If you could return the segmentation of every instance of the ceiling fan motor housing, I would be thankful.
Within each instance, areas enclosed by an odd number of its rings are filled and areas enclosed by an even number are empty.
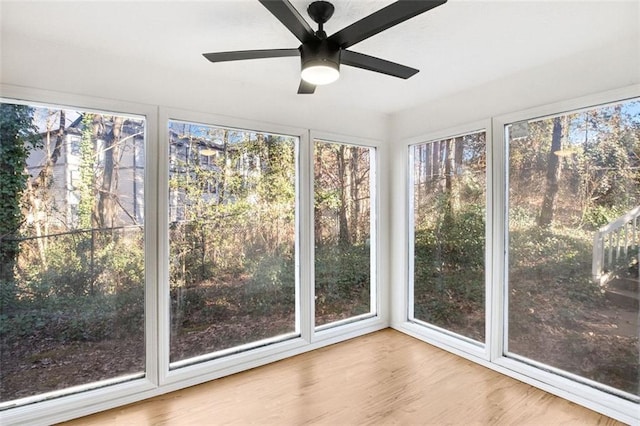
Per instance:
[[[301,65],[302,69],[314,66],[327,66],[335,69],[339,72],[340,62],[340,56],[341,50],[339,46],[326,39],[315,42],[302,44],[299,48],[301,60]]]

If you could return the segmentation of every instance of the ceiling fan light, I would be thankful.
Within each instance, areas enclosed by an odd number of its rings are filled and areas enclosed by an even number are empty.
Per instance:
[[[326,39],[313,43],[307,43],[303,44],[299,47],[301,60],[301,78],[306,82],[315,86],[329,84],[339,79],[340,57],[341,49],[335,44]]]
[[[307,82],[316,86],[329,84],[335,81],[339,78],[339,71],[337,65],[331,62],[322,62],[318,63],[309,63],[302,69],[301,78]]]

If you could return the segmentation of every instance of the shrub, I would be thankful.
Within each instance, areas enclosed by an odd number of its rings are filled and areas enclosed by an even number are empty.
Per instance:
[[[614,220],[624,213],[622,211],[619,207],[608,207],[600,205],[596,205],[591,207],[590,207],[585,211],[583,221],[595,229],[597,229],[601,227]]]
[[[265,255],[252,266],[248,268],[251,273],[251,277],[246,284],[245,295],[245,302],[248,309],[260,313],[265,313],[274,311],[288,311],[293,309],[295,302],[295,262],[292,256],[282,255]]]
[[[435,319],[442,321],[454,321],[462,312],[477,309],[483,309],[484,299],[484,249],[485,237],[484,210],[481,205],[468,205],[465,209],[459,212],[441,215],[430,225],[419,227],[415,232],[414,285],[416,304],[416,315],[425,320]]]
[[[370,281],[370,247],[366,244],[351,245],[347,244],[329,244],[316,246],[315,257],[315,278],[316,296],[327,303],[347,299],[351,299],[355,296],[361,295],[367,299],[360,302],[369,304],[368,292]]]

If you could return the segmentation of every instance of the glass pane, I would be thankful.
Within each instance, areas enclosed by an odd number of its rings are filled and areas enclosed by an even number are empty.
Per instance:
[[[371,242],[375,237],[372,233],[372,191],[374,191],[375,173],[372,163],[375,150],[371,148],[319,141],[314,141],[314,171],[315,193],[314,218],[315,250],[315,326],[322,325],[372,312],[371,293],[373,252]]]
[[[176,121],[169,121],[170,151],[170,260],[171,336],[170,360],[174,362],[262,340],[296,332],[296,257],[295,253],[296,209],[296,152],[297,138]]]
[[[485,329],[485,267],[486,151],[485,132],[481,132],[435,141],[411,147],[413,162],[412,168],[413,204],[413,286],[414,314],[412,319],[423,321],[478,341],[484,341]]]
[[[145,123],[143,119],[75,110],[25,106],[3,103],[0,118],[0,286],[0,398],[5,401],[119,377],[144,374],[144,203]]]
[[[640,101],[636,100],[507,125],[509,160],[508,257],[508,352],[593,380],[633,395],[639,395],[638,256],[640,197]]]

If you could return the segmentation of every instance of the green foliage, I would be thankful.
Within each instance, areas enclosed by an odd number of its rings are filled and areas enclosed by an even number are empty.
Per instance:
[[[295,162],[293,145],[282,137],[276,136],[268,136],[266,139],[266,162],[267,166],[263,176],[259,179],[257,188],[262,198],[268,202],[273,203],[281,202],[290,203],[295,200],[295,185],[293,185],[295,174],[294,168]]]
[[[46,253],[49,268],[35,267],[24,272],[19,277],[22,283],[19,293],[19,309],[1,318],[1,327],[7,334],[3,337],[10,340],[25,337],[64,340],[85,340],[96,341],[136,335],[143,331],[144,319],[144,259],[141,229],[124,235],[110,232],[102,233],[96,231],[80,232],[49,238]]]
[[[94,114],[84,114],[82,122],[83,126],[82,137],[80,145],[80,164],[79,168],[80,174],[80,183],[79,187],[80,193],[80,200],[78,206],[78,216],[79,222],[78,224],[81,229],[88,229],[92,228],[92,219],[94,207],[95,167],[95,152],[93,128],[93,124]]]
[[[262,258],[249,269],[252,272],[251,277],[245,285],[245,305],[249,311],[258,313],[264,315],[273,312],[292,311],[295,304],[295,258],[291,255],[283,256],[266,256]]]
[[[522,295],[545,293],[546,297],[561,293],[559,300],[596,305],[602,300],[602,293],[591,277],[593,239],[593,231],[617,218],[640,203],[640,144],[637,115],[638,100],[626,103],[601,107],[578,113],[567,114],[554,118],[546,118],[529,123],[529,137],[509,142],[509,254],[510,286],[518,295],[512,299],[514,310],[528,311],[523,307],[529,302]],[[553,226],[546,228],[536,226],[535,218],[540,212],[543,201],[545,174],[549,161],[545,156],[549,154],[552,122],[558,119],[562,121],[562,148],[557,153],[561,167],[553,215]]]
[[[10,315],[4,314],[0,314],[0,335],[6,340],[23,338],[34,334],[34,331],[43,329],[47,323],[46,312],[35,311],[17,312]]]
[[[131,228],[117,231],[108,231],[95,235],[99,239],[95,245],[96,251],[93,261],[99,266],[99,273],[96,273],[96,284],[102,291],[110,293],[117,291],[134,289],[144,287],[144,241],[142,228]]]
[[[417,225],[415,236],[414,271],[415,314],[417,318],[439,324],[452,324],[459,320],[463,313],[483,309],[484,299],[484,255],[485,236],[484,209],[481,204],[468,204],[456,213],[447,210],[448,200],[444,194],[439,200],[439,204],[445,213],[436,214],[429,222]]]
[[[143,332],[144,316],[144,291],[141,287],[111,295],[77,296],[54,296],[47,299],[39,308],[23,309],[14,313],[0,315],[0,333],[5,341],[11,342],[21,339],[51,339],[59,341],[99,341],[107,339],[114,339],[138,335]]]
[[[593,236],[592,231],[561,227],[541,228],[533,225],[528,227],[524,226],[519,229],[512,229],[509,242],[510,252],[510,286],[521,291],[532,292],[536,293],[546,291],[550,294],[555,291],[560,291],[571,300],[596,304],[603,298],[599,287],[593,283],[591,275],[591,253]]]
[[[186,288],[180,287],[171,289],[172,313],[172,320],[180,329],[192,331],[206,328],[225,319],[229,314],[230,303],[226,295],[214,288],[201,286],[203,287],[196,287]]]
[[[316,324],[320,325],[362,314],[368,313],[372,309],[370,297],[371,286],[376,284],[371,282],[371,248],[369,242],[371,213],[371,158],[374,153],[370,148],[315,140],[313,147],[314,174],[315,286],[315,302]]]
[[[121,235],[115,232],[83,231],[49,238],[45,254],[48,261],[48,268],[37,267],[21,278],[26,281],[26,290],[24,298],[28,296],[32,304],[41,305],[48,297],[80,297],[99,294],[110,294],[143,286],[144,280],[144,255],[141,229],[128,230],[130,235]]]
[[[48,245],[46,253],[48,261],[48,268],[41,270],[39,281],[53,293],[61,297],[72,295],[77,297],[87,295],[90,291],[90,286],[93,282],[91,254],[91,233],[78,234],[52,238]]]
[[[201,331],[214,324],[228,322],[230,317],[249,315],[253,317],[288,316],[295,311],[295,264],[293,250],[295,219],[295,145],[290,138],[246,132],[238,132],[222,129],[185,125],[175,143],[176,152],[169,184],[171,193],[182,209],[170,227],[171,254],[170,275],[173,326],[178,334],[184,331]],[[212,153],[204,158],[201,154],[203,141],[193,134],[206,134],[217,141]]]
[[[351,245],[347,244],[324,244],[316,247],[315,254],[315,286],[317,311],[337,311],[332,306],[347,301],[355,305],[349,308],[356,314],[368,312],[370,308],[369,290],[370,290],[371,252],[368,244]]]
[[[319,186],[321,185],[316,184],[315,193],[314,206],[316,210],[323,209],[330,211],[336,211],[340,208],[341,204],[340,199],[340,195],[339,191],[333,188],[326,188]]]
[[[637,137],[627,134],[623,135],[608,134],[584,145],[584,160],[588,165],[583,167],[584,173],[588,173],[588,188],[592,199],[596,202],[596,206],[611,208],[626,206],[638,195],[637,183],[638,173],[634,166],[638,166],[638,158],[635,163],[631,160],[636,157],[633,153],[635,147],[638,143]]]
[[[189,287],[218,276],[231,274],[240,275],[253,263],[252,256],[275,255],[290,248],[295,217],[295,150],[292,141],[283,137],[242,132],[236,142],[230,131],[210,128],[222,141],[223,149],[210,156],[205,165],[201,161],[199,139],[185,136],[182,142],[188,145],[187,158],[177,156],[175,160],[175,170],[170,179],[170,189],[173,195],[183,197],[184,214],[180,221],[171,225],[171,285]]]
[[[614,220],[623,214],[625,212],[621,208],[616,206],[612,207],[608,207],[600,205],[593,205],[595,206],[588,207],[584,214],[584,222],[592,227],[592,228],[597,229],[605,225]]]
[[[19,245],[16,240],[23,220],[22,209],[22,196],[28,177],[25,173],[26,161],[30,149],[37,146],[36,129],[32,120],[33,110],[28,106],[0,103],[0,289],[0,312],[11,309],[16,300],[17,285],[13,276],[13,270],[19,251]]]

